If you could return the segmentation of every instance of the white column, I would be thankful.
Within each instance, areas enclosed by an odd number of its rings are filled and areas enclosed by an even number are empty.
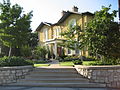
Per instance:
[[[55,53],[55,57],[57,57],[57,42],[55,42],[55,50],[54,48]]]
[[[0,47],[0,55],[2,53],[1,46]]]

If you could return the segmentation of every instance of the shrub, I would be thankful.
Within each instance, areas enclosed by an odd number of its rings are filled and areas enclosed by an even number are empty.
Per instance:
[[[37,46],[34,51],[34,58],[37,59],[45,59],[48,52],[46,48],[45,47]]]
[[[1,67],[6,66],[22,66],[29,65],[33,65],[33,62],[29,60],[26,60],[23,58],[12,56],[14,57],[8,57],[4,56],[6,57],[0,58],[0,65]]]
[[[21,55],[24,57],[29,57],[33,54],[32,53],[31,51],[32,51],[30,47],[29,46],[25,46],[21,48]]]
[[[79,59],[80,60],[75,60],[72,62],[76,65],[82,65],[82,61]]]
[[[33,62],[35,63],[33,64],[42,64],[47,63],[52,61],[48,60],[37,60]]]
[[[68,56],[64,58],[64,61],[68,61],[77,60],[80,58],[77,56]]]
[[[120,59],[111,59],[113,58],[110,59],[98,60],[94,62],[90,63],[90,65],[116,65],[120,64]]]

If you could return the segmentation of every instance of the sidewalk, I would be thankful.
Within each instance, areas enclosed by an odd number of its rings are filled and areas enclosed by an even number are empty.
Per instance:
[[[59,61],[57,60],[52,60],[52,62],[46,64],[50,64],[51,65],[45,68],[75,68],[71,66],[61,66],[59,65]]]

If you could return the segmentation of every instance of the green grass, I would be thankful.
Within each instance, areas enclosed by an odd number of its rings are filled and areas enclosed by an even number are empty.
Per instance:
[[[89,66],[91,62],[92,63],[95,63],[97,61],[83,61],[83,65]]]
[[[69,62],[60,62],[60,65],[63,66],[73,66],[75,64],[71,61]]]
[[[34,67],[38,67],[45,66],[49,66],[51,64],[34,64]]]

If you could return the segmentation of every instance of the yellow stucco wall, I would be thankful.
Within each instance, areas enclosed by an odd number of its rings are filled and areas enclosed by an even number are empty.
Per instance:
[[[93,17],[94,16],[87,15],[73,14],[71,14],[65,21],[58,25],[50,26],[45,25],[40,29],[42,30],[38,30],[39,40],[39,42],[45,42],[45,41],[44,37],[45,39],[44,34],[44,29],[47,28],[48,30],[48,40],[51,40],[56,38],[59,39],[65,39],[64,37],[58,36],[60,37],[55,37],[56,30],[57,28],[61,29],[61,32],[63,32],[69,29],[68,28],[68,27],[70,20],[75,19],[77,24],[77,25],[81,26],[81,28],[83,31],[85,27],[85,23],[86,25]],[[87,56],[88,55],[88,51],[84,49],[83,49],[81,53],[82,55]]]

